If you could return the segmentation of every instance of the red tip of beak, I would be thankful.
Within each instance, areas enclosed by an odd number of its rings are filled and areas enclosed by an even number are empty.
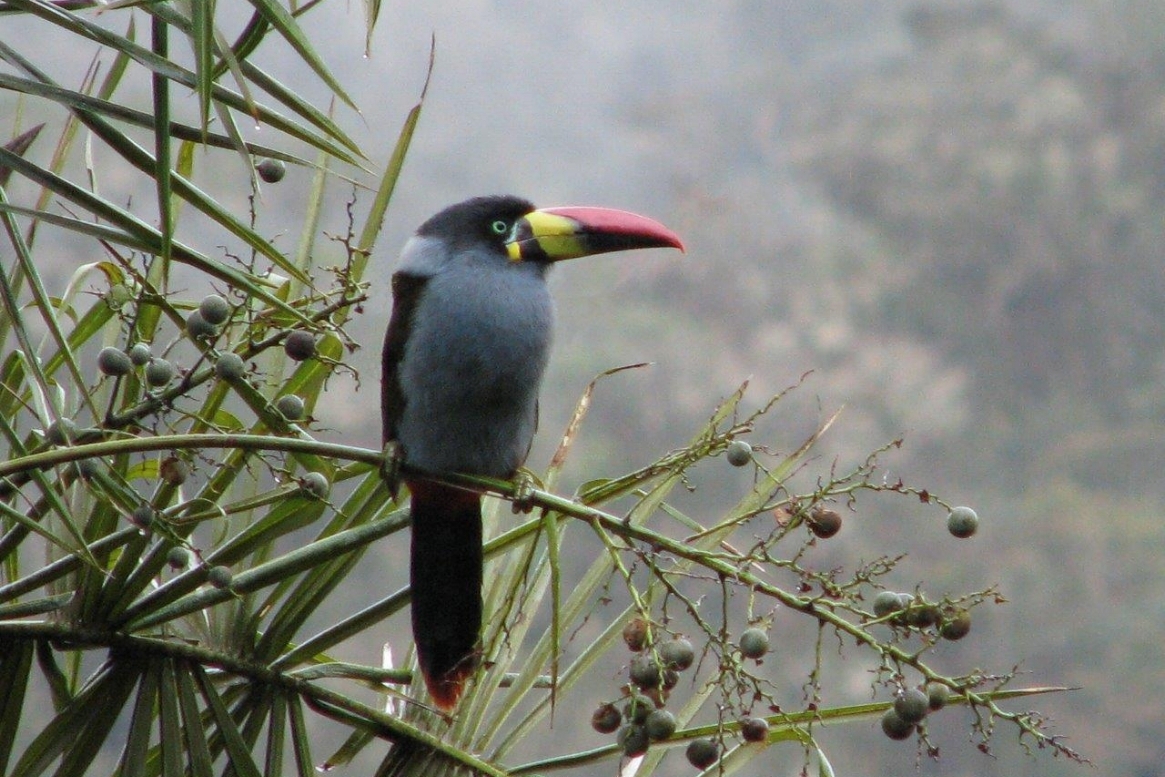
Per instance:
[[[579,223],[585,232],[604,235],[632,237],[647,241],[653,246],[677,248],[682,252],[686,249],[678,235],[659,222],[631,212],[601,207],[547,207],[542,211],[569,218]]]

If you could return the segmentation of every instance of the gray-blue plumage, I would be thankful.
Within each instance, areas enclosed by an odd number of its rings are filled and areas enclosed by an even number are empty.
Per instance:
[[[408,337],[397,367],[397,379],[405,401],[396,425],[396,438],[409,465],[433,472],[458,471],[507,478],[524,462],[537,422],[537,395],[552,339],[553,305],[545,280],[547,264],[510,261],[502,252],[484,244],[455,252],[439,238],[418,236],[409,241],[402,254],[399,272],[424,280],[412,306]]]
[[[404,466],[386,468],[392,493],[396,496],[401,472],[410,492],[412,531],[410,554],[411,615],[419,665],[432,701],[441,709],[452,710],[481,659],[478,643],[482,612],[483,554],[479,491],[444,484],[423,474],[458,472],[510,478],[525,461],[537,424],[538,392],[552,339],[553,307],[545,279],[552,261],[610,251],[659,246],[683,247],[677,236],[657,222],[626,212],[595,208],[535,209],[530,202],[514,196],[477,197],[447,208],[426,221],[406,245],[393,280],[393,310],[383,350],[382,411],[384,442],[394,444]]]

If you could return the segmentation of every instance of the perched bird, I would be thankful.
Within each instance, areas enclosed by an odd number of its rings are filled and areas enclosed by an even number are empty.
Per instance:
[[[439,484],[418,473],[457,472],[509,479],[527,458],[537,423],[538,393],[552,339],[553,305],[545,279],[552,262],[594,254],[647,247],[683,247],[677,235],[656,221],[624,211],[584,207],[536,209],[529,201],[513,196],[477,197],[447,208],[424,222],[403,249],[398,270],[392,277],[393,309],[383,349],[382,402],[383,435],[386,448],[394,447],[411,495],[411,562],[412,624],[420,667],[435,705],[451,710],[477,665],[482,612],[481,585],[483,576],[481,493]],[[399,483],[389,482],[395,496]]]

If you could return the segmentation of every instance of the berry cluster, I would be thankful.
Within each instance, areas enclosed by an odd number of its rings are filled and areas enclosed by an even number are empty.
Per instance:
[[[249,367],[244,355],[255,355],[228,350],[214,350],[215,342],[237,318],[238,309],[218,294],[209,294],[185,318],[183,328],[186,336],[203,350],[204,357],[210,360],[210,371],[200,375],[193,370],[179,370],[171,360],[154,353],[149,343],[139,341],[124,350],[111,345],[101,349],[96,360],[101,375],[117,378],[128,376],[136,369],[141,369],[143,382],[156,401],[168,402],[177,394],[186,393],[202,380],[213,377],[230,384],[242,383],[255,368],[253,364]],[[301,363],[317,356],[317,339],[312,333],[304,330],[291,330],[280,335],[284,352],[289,359]],[[288,422],[306,421],[304,399],[293,394],[285,394],[274,400],[274,409]],[[67,430],[59,429],[46,436],[50,443],[59,446],[72,440],[64,437]],[[184,379],[180,386],[169,388],[179,374]],[[59,423],[71,423],[67,419]]]
[[[929,713],[940,709],[946,705],[949,695],[949,689],[944,685],[937,683],[929,683],[922,687],[906,689],[897,695],[892,707],[886,710],[881,720],[881,727],[886,736],[895,740],[902,740],[910,738]]]
[[[897,627],[924,630],[936,627],[938,636],[946,640],[955,641],[963,638],[969,633],[971,626],[971,616],[967,609],[951,604],[939,604],[925,601],[921,596],[917,597],[913,594],[895,592],[886,590],[879,592],[873,601],[872,607],[875,618],[886,619],[889,624]]]
[[[601,703],[592,714],[592,727],[601,734],[616,734],[616,741],[626,757],[632,758],[644,755],[651,743],[671,739],[676,732],[677,719],[666,707],[670,692],[678,683],[680,673],[688,670],[695,664],[696,654],[692,642],[684,636],[676,636],[657,644],[652,642],[651,627],[645,619],[635,618],[623,630],[624,641],[634,654],[628,665],[628,682],[624,688],[624,695],[619,701]],[[694,767],[703,770],[715,763],[721,757],[721,742],[716,738],[702,737],[691,740],[686,749],[686,757]],[[736,643],[742,658],[759,661],[767,654],[769,647],[768,635],[762,628],[752,627],[742,632]],[[738,728],[743,741],[751,743],[765,741],[769,733],[769,721],[759,717],[746,717],[739,721]]]
[[[139,371],[136,381],[118,383],[128,409],[123,420],[104,419],[113,426],[134,425],[149,415],[171,409],[176,398],[188,396],[199,384],[216,379],[253,395],[248,376],[258,368],[248,361],[267,348],[281,345],[287,358],[300,363],[318,356],[316,336],[305,330],[283,331],[269,336],[262,342],[256,341],[252,323],[244,315],[245,306],[234,306],[222,295],[212,293],[204,297],[186,316],[176,340],[156,354],[150,343],[138,340],[124,350],[112,345],[101,349],[95,362],[101,375],[114,379],[132,378]],[[159,481],[173,488],[184,485],[192,473],[191,460],[173,454],[163,457],[158,466]],[[269,406],[272,418],[281,418],[288,423],[308,421],[304,399],[288,392],[274,399]],[[43,431],[46,442],[54,446],[72,445],[83,432],[71,418],[60,418]],[[306,472],[296,480],[300,493],[309,499],[326,500],[332,484],[321,472]],[[127,519],[144,534],[157,530],[160,513],[148,500],[128,513]],[[169,549],[165,562],[174,572],[184,572],[193,566],[204,567],[184,542]],[[172,360],[172,353],[185,338],[199,348],[195,366],[181,370]],[[207,582],[216,588],[231,589],[232,571],[223,565],[204,568]],[[249,330],[244,340],[248,350],[234,350],[225,344],[245,329]],[[96,466],[96,461],[85,459],[79,464]],[[206,362],[201,370],[197,362]]]

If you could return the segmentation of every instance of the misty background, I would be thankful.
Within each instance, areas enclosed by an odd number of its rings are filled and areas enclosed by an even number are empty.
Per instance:
[[[917,763],[919,773],[938,775],[1165,775],[1165,576],[1161,571],[1165,386],[1165,46],[1165,5],[1153,0],[1018,0],[987,2],[824,0],[543,4],[479,0],[433,0],[427,3],[385,3],[366,57],[362,6],[304,27],[363,113],[336,108],[340,124],[382,163],[425,80],[431,35],[436,38],[436,63],[423,114],[375,258],[370,304],[349,330],[364,347],[351,357],[361,380],[333,380],[318,417],[317,437],[378,448],[378,358],[395,252],[420,221],[451,202],[485,193],[519,193],[542,205],[592,203],[655,216],[685,237],[688,254],[640,253],[572,262],[554,272],[560,323],[531,468],[543,468],[580,392],[597,372],[626,363],[652,362],[601,384],[562,488],[641,465],[685,441],[721,399],[748,378],[753,405],[814,372],[775,414],[765,442],[788,451],[841,406],[820,460],[860,461],[873,449],[904,435],[888,473],[977,509],[984,523],[975,540],[952,547],[937,510],[900,514],[900,505],[863,504],[836,542],[839,563],[907,549],[901,590],[925,579],[933,588],[999,587],[1009,604],[985,609],[968,640],[944,648],[939,659],[1005,669],[1018,660],[1022,685],[1065,685],[1080,689],[1032,701],[1097,768],[1022,753],[1007,734],[994,741],[995,759],[976,751],[961,712],[936,716],[929,728],[943,758]],[[821,740],[839,774],[895,774],[916,769],[916,748],[884,739],[875,721],[825,730]],[[260,229],[292,251],[312,170],[292,170],[280,185],[266,187]],[[362,564],[369,591],[353,592],[353,609],[405,580],[405,548],[398,542]],[[225,153],[214,174],[237,188],[239,208],[246,208],[247,172]],[[741,483],[708,471],[693,498],[709,504]],[[774,774],[797,773],[801,751],[778,746],[762,763]],[[71,86],[92,52],[63,52],[56,77]],[[73,240],[60,234],[60,284],[80,261]],[[280,74],[309,98],[327,93],[308,72]],[[351,659],[375,663],[383,635],[367,635],[366,653],[354,647]],[[343,183],[324,229],[343,233]],[[600,743],[593,731],[560,725],[553,735]],[[103,182],[148,202],[151,191],[127,180]],[[266,44],[256,61],[275,70],[283,52]],[[865,668],[855,667],[850,699],[861,699]],[[21,18],[3,18],[0,34],[22,35]]]

